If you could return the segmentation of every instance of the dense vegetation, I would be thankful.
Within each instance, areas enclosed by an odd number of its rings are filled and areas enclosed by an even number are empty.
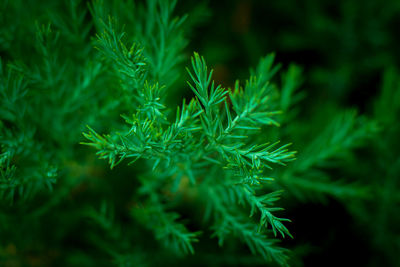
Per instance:
[[[322,266],[350,264],[361,266],[397,266],[400,248],[400,123],[399,35],[396,26],[400,21],[400,5],[398,1],[357,0],[337,1],[292,0],[274,1],[215,1],[211,2],[154,0],[140,1],[39,1],[14,0],[0,2],[0,266]]]

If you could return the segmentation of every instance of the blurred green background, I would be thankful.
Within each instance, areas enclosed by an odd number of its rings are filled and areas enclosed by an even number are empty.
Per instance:
[[[244,79],[248,73],[247,66],[255,66],[260,56],[275,51],[277,60],[285,67],[294,62],[303,68],[302,87],[306,95],[300,105],[300,122],[297,126],[304,129],[310,139],[316,137],[321,125],[345,108],[355,108],[360,113],[380,121],[381,133],[355,152],[356,159],[339,171],[333,167],[329,171],[333,177],[342,177],[346,171],[348,181],[361,181],[372,186],[371,199],[361,208],[352,200],[329,197],[327,201],[286,202],[284,207],[289,207],[287,216],[294,221],[290,226],[295,238],[288,244],[309,244],[303,260],[305,266],[400,266],[399,248],[400,228],[399,224],[400,214],[399,192],[400,180],[399,164],[400,156],[399,148],[400,93],[398,69],[400,65],[400,1],[359,0],[316,0],[238,1],[209,1],[210,17],[198,28],[189,46],[204,55],[215,69],[215,77],[224,84],[232,85],[237,77]],[[379,107],[376,103],[386,87],[392,87],[391,99]],[[303,144],[294,142],[301,154]],[[382,187],[386,188],[384,193],[375,195]],[[383,106],[389,107],[383,111]]]

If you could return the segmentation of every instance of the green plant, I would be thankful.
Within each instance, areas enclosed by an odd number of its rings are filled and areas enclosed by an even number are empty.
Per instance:
[[[167,248],[173,248],[181,253],[194,252],[192,245],[199,233],[188,231],[184,225],[176,221],[180,215],[166,211],[174,207],[185,194],[193,190],[201,196],[207,195],[208,199],[192,200],[205,202],[205,217],[208,222],[212,216],[214,232],[221,246],[226,236],[232,232],[248,244],[253,253],[258,252],[266,259],[273,259],[282,264],[286,264],[285,250],[276,246],[276,240],[269,240],[263,233],[266,226],[270,224],[275,236],[279,232],[283,237],[290,234],[282,222],[289,220],[274,216],[273,212],[280,210],[272,204],[280,197],[278,192],[258,194],[256,191],[263,183],[272,181],[263,170],[273,164],[283,164],[293,159],[295,153],[287,151],[287,145],[279,146],[275,143],[258,144],[253,141],[262,126],[278,125],[274,118],[278,113],[276,99],[271,98],[275,87],[269,81],[278,69],[273,67],[273,55],[268,56],[262,60],[253,76],[241,87],[238,82],[233,90],[223,88],[212,81],[212,71],[208,72],[205,60],[196,53],[192,59],[193,73],[188,69],[192,82],[188,83],[196,97],[178,108],[176,118],[171,123],[167,119],[169,110],[165,106],[162,95],[169,88],[150,79],[144,81],[144,77],[157,77],[147,70],[139,48],[135,45],[128,51],[118,38],[114,43],[109,42],[116,36],[113,29],[108,29],[114,36],[105,34],[98,37],[105,56],[112,60],[118,73],[121,88],[129,88],[137,100],[136,109],[132,116],[123,116],[129,127],[111,134],[101,136],[91,129],[85,136],[90,142],[86,144],[96,147],[99,157],[108,160],[112,168],[125,159],[129,159],[129,164],[133,164],[139,159],[146,159],[149,167],[141,179],[142,185],[138,190],[143,196],[144,211],[134,212],[138,220],[155,232],[156,238],[162,240]],[[257,210],[261,213],[259,226],[242,215],[240,204],[246,204],[251,207],[251,215]],[[179,190],[186,178],[189,183],[186,188]],[[164,196],[166,190],[175,196]]]
[[[383,259],[386,265],[396,262],[396,250],[399,246],[397,217],[399,164],[398,153],[399,82],[396,67],[384,71],[382,90],[373,102],[373,110],[359,114],[355,109],[300,88],[309,77],[300,66],[291,63],[286,69],[275,63],[275,53],[261,58],[247,80],[225,87],[217,82],[218,77],[198,53],[188,56],[188,39],[209,11],[202,3],[186,10],[175,1],[147,0],[145,4],[133,1],[93,1],[88,4],[78,0],[60,2],[44,1],[39,7],[35,1],[3,1],[0,6],[0,172],[0,266],[93,266],[262,265],[301,266],[309,245],[319,245],[296,238],[301,234],[296,221],[291,222],[297,211],[306,218],[301,209],[304,203],[324,203],[323,208],[331,212],[329,203],[338,202],[351,216],[352,222],[370,237],[369,246],[377,250],[371,265]],[[330,225],[320,222],[319,213],[313,210],[306,222],[324,229]]]

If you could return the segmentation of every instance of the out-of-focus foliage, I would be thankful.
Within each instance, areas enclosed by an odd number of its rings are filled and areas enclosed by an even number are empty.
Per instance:
[[[212,1],[203,4],[196,1],[133,0],[107,1],[58,1],[4,0],[0,5],[0,266],[259,266],[263,265],[326,266],[346,263],[367,266],[396,266],[400,260],[400,192],[400,65],[398,24],[400,20],[400,5],[398,1],[357,0],[329,1],[304,0],[260,1]],[[247,68],[256,65],[248,77]]]
[[[294,144],[295,149],[299,151],[296,161],[280,172],[278,183],[294,198],[286,203],[293,220],[295,229],[302,229],[297,236],[297,242],[313,246],[304,257],[304,265],[325,265],[328,256],[332,265],[341,264],[345,259],[350,264],[373,266],[383,264],[396,267],[400,259],[396,253],[399,248],[399,178],[398,162],[399,156],[399,82],[400,55],[397,46],[399,41],[400,3],[396,1],[316,1],[312,0],[254,1],[238,1],[211,2],[212,9],[217,15],[224,11],[229,17],[216,16],[206,37],[196,39],[196,45],[202,47],[204,55],[217,65],[215,79],[231,83],[233,74],[242,75],[246,68],[241,67],[255,62],[262,51],[276,51],[278,60],[286,64],[293,61],[302,66],[303,96],[299,96],[301,103],[295,107],[296,118],[287,125],[281,125],[282,134]],[[222,40],[218,42],[206,41],[218,37]],[[305,251],[300,248],[299,256]],[[295,200],[302,201],[295,205]]]

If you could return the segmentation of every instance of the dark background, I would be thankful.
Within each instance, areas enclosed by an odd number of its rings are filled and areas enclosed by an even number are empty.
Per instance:
[[[227,86],[232,86],[237,78],[243,80],[248,77],[248,66],[256,66],[260,57],[272,52],[276,52],[276,61],[282,63],[284,68],[294,62],[304,69],[304,80],[302,88],[308,96],[303,100],[301,113],[305,116],[313,116],[318,108],[322,114],[325,106],[357,109],[360,114],[371,115],[373,104],[380,92],[384,71],[391,67],[398,68],[400,63],[400,51],[398,47],[400,39],[400,1],[349,0],[331,1],[298,0],[264,1],[221,1],[209,1],[209,13],[203,13],[207,16],[190,38],[190,51],[197,51],[204,56],[215,71],[214,79]],[[359,223],[343,202],[330,198],[323,203],[301,203],[296,200],[286,203],[287,217],[294,221],[288,227],[294,234],[295,240],[284,241],[290,246],[296,244],[307,244],[303,258],[304,266],[369,266],[398,264],[389,260],[385,254],[385,245],[378,247],[373,245],[371,234],[365,225]],[[189,7],[190,0],[177,7]],[[372,225],[375,218],[370,218]]]

